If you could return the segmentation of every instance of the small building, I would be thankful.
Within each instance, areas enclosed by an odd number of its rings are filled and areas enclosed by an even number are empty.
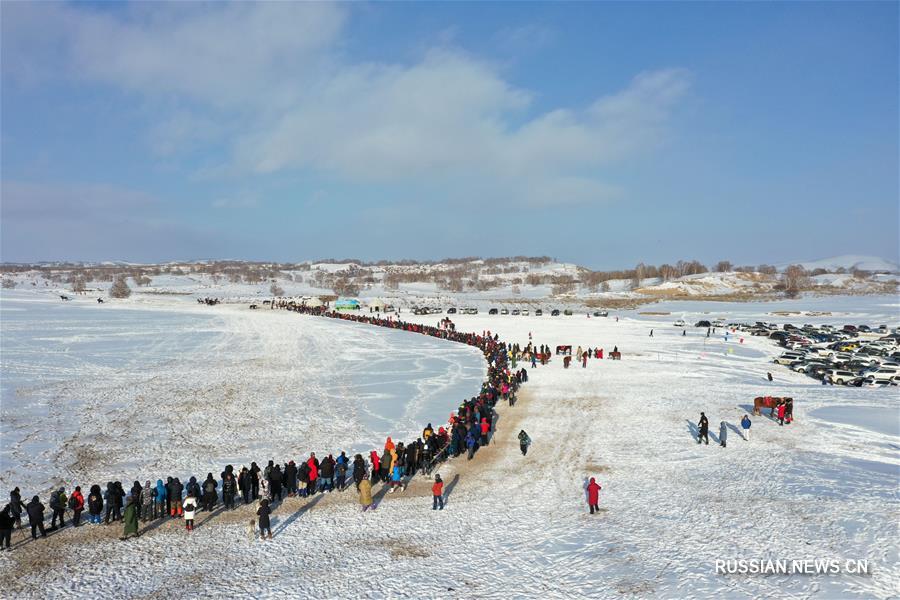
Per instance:
[[[384,312],[385,306],[386,308],[386,303],[381,299],[376,299],[368,303],[368,307],[370,312]]]

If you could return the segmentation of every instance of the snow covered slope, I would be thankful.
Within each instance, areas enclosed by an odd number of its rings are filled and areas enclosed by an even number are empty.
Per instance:
[[[799,264],[809,271],[817,269],[824,269],[828,271],[835,271],[839,269],[844,269],[848,271],[857,270],[885,273],[900,273],[900,266],[895,262],[878,257],[855,255],[845,255],[811,261],[798,261],[777,265],[780,271],[792,264]]]

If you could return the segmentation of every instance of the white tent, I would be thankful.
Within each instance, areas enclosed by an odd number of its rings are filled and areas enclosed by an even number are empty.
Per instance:
[[[375,299],[368,303],[368,307],[371,312],[383,312],[386,304],[382,299]]]
[[[324,306],[324,302],[323,302],[317,297],[313,297],[308,299],[304,300],[303,304],[308,307],[315,308]]]

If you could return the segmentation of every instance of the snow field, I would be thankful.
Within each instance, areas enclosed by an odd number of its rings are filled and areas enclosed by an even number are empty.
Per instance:
[[[376,512],[361,514],[352,492],[286,502],[275,510],[272,542],[252,542],[246,538],[247,509],[216,515],[188,536],[175,521],[127,543],[117,542],[118,527],[66,531],[0,556],[3,589],[46,596],[86,591],[130,597],[163,593],[188,598],[207,592],[248,598],[292,594],[305,597],[591,598],[652,597],[892,598],[900,588],[898,545],[900,438],[881,421],[897,411],[897,397],[884,390],[826,387],[770,363],[779,350],[766,339],[705,338],[705,330],[690,328],[685,338],[667,317],[587,318],[583,315],[570,317],[455,316],[458,331],[497,331],[504,341],[555,345],[619,347],[623,361],[589,361],[585,370],[576,361],[565,371],[559,358],[532,371],[515,408],[500,406],[497,439],[471,462],[456,460],[440,468],[448,494],[446,510],[433,513],[426,480],[416,480],[406,492],[384,496]],[[713,561],[730,558],[869,558],[870,576],[716,576]],[[764,416],[754,416],[750,442],[729,428],[727,449],[716,446],[720,420],[736,426],[756,395],[793,395],[796,423],[782,428]],[[582,488],[591,475],[602,485],[600,515],[588,516]],[[702,409],[710,419],[710,446],[698,446],[691,431]],[[535,441],[526,458],[520,455],[515,436],[523,427]],[[771,307],[761,304],[743,307],[763,320]],[[434,325],[438,315],[404,318]],[[846,311],[865,316],[869,308],[856,309],[848,299]],[[705,304],[697,308],[722,313],[722,304]],[[390,332],[347,322],[380,336]],[[225,381],[235,375],[231,370],[218,374]],[[318,365],[333,371],[340,362]]]

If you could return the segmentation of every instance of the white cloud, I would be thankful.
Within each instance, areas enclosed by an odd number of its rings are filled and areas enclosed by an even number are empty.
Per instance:
[[[32,82],[62,68],[69,77],[109,85],[160,100],[179,97],[197,109],[174,108],[147,136],[157,154],[170,155],[182,149],[213,145],[230,149],[231,164],[204,166],[205,178],[236,170],[263,175],[286,170],[309,170],[347,181],[402,183],[417,180],[455,181],[478,180],[481,188],[508,189],[510,197],[527,198],[534,204],[579,202],[622,196],[622,191],[603,180],[600,169],[655,148],[665,137],[672,111],[689,87],[689,74],[677,68],[645,72],[583,107],[561,107],[540,114],[531,109],[532,92],[509,83],[495,65],[455,49],[433,49],[413,64],[354,63],[340,57],[345,10],[331,3],[137,4],[124,11],[95,11],[74,5],[4,5],[3,50],[19,62],[3,71]],[[500,39],[522,40],[537,36],[540,31],[522,28],[498,33]]]

